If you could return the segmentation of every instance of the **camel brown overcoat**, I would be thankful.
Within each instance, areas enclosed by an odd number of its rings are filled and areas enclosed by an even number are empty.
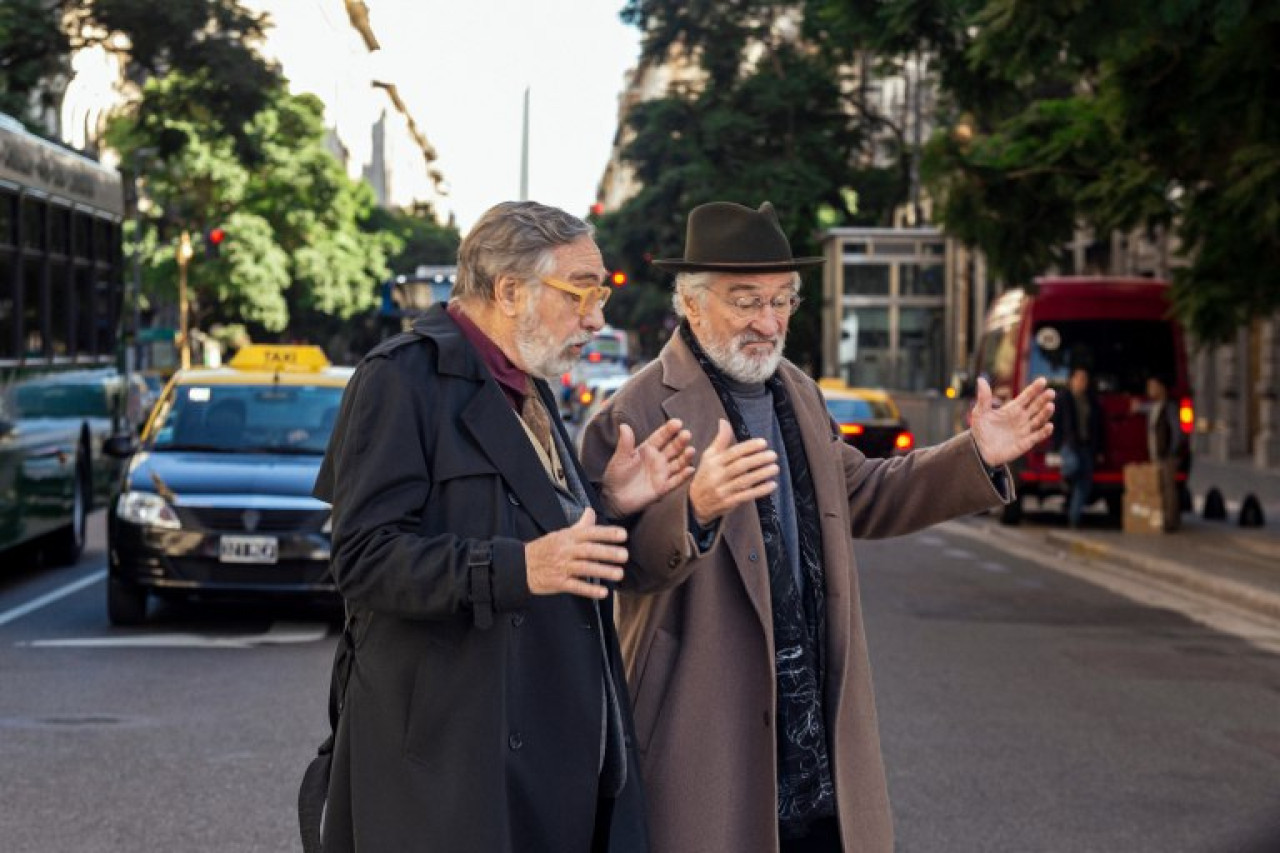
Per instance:
[[[652,849],[658,853],[773,853],[778,850],[776,799],[775,679],[770,593],[762,534],[754,501],[740,506],[723,518],[713,545],[700,556],[688,528],[688,485],[650,507],[631,523],[631,559],[618,603],[618,624],[634,708],[638,750],[646,794]],[[827,580],[826,715],[840,830],[845,851],[888,853],[893,849],[893,829],[880,746],[852,539],[897,536],[1007,500],[997,491],[968,434],[894,459],[868,459],[839,438],[817,385],[786,360],[779,370],[797,414],[821,516],[823,566]],[[686,344],[676,334],[657,359],[631,379],[585,430],[583,465],[597,479],[615,447],[619,423],[628,423],[641,441],[668,418],[681,418],[700,450],[711,443],[724,409]]]

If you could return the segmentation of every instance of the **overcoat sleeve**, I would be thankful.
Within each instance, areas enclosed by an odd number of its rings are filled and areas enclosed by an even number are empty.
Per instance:
[[[470,539],[448,532],[428,534],[422,524],[423,511],[432,497],[432,460],[428,456],[440,415],[434,416],[430,388],[420,377],[407,377],[393,359],[374,357],[361,364],[347,387],[334,432],[314,489],[316,496],[333,504],[331,569],[341,593],[349,601],[379,611],[415,618],[445,618],[463,609],[475,610],[477,623],[483,625],[493,612],[520,607],[528,598],[523,542],[515,538]]]

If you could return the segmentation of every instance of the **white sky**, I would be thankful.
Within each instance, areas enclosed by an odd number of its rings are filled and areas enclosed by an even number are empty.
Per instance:
[[[450,185],[450,207],[463,231],[490,205],[519,196],[523,92],[530,88],[529,196],[581,216],[587,214],[606,164],[616,128],[618,99],[626,70],[636,62],[640,33],[617,18],[622,0],[367,0],[373,29],[382,46],[381,69],[396,84],[417,122],[439,153],[438,163]]]

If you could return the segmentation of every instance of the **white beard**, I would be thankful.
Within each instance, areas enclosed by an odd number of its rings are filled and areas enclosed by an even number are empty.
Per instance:
[[[772,342],[776,345],[767,355],[752,356],[744,348],[745,344],[771,340],[759,336],[749,331],[745,331],[726,342],[699,340],[702,347],[714,364],[725,374],[736,381],[746,384],[761,384],[775,374],[782,359],[786,336],[784,331]]]
[[[517,350],[529,373],[539,378],[553,380],[572,369],[579,357],[569,348],[584,345],[592,339],[589,333],[576,334],[565,341],[558,341],[550,334],[543,330],[536,312],[537,303],[530,300],[516,330],[515,341]]]

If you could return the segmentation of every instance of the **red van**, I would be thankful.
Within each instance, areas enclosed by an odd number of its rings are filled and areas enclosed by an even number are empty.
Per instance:
[[[1035,378],[1043,376],[1063,395],[1072,368],[1087,367],[1105,413],[1105,456],[1094,472],[1093,499],[1105,499],[1109,514],[1118,521],[1122,512],[1123,468],[1127,463],[1148,461],[1146,414],[1142,408],[1147,378],[1160,376],[1168,385],[1170,399],[1178,402],[1180,427],[1186,435],[1192,431],[1194,416],[1183,331],[1171,315],[1167,282],[1142,278],[1074,277],[1041,277],[1032,286],[1003,292],[990,306],[968,377],[987,376],[997,399],[1008,400]],[[1021,519],[1023,499],[1065,494],[1057,457],[1048,442],[1036,447],[1014,466],[1019,500],[1003,509],[1002,522],[1015,525]],[[1179,487],[1184,493],[1190,464],[1189,439],[1177,466]],[[966,377],[965,390],[971,392],[973,379]]]

